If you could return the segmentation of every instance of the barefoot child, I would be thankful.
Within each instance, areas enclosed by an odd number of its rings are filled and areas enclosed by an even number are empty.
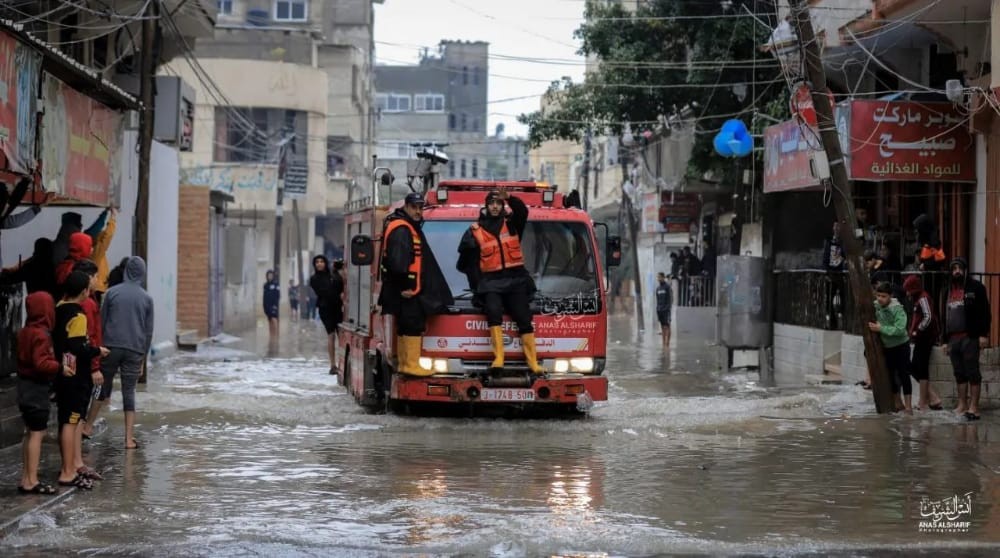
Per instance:
[[[23,444],[23,469],[18,491],[23,494],[35,494],[54,495],[58,492],[53,486],[39,481],[38,472],[42,442],[46,432],[50,409],[49,394],[51,382],[64,369],[55,356],[51,335],[51,331],[55,321],[55,306],[52,296],[42,290],[29,295],[26,300],[27,319],[24,327],[18,332],[17,345],[17,386],[18,404],[26,429]]]
[[[98,356],[107,356],[109,350],[92,346],[88,340],[87,318],[82,305],[89,296],[91,279],[87,274],[75,270],[69,274],[63,286],[63,297],[56,308],[56,319],[53,331],[53,341],[56,358],[68,368],[55,382],[60,430],[59,435],[62,465],[58,481],[60,485],[89,489],[93,487],[92,480],[77,471],[76,463],[80,462],[82,429],[82,422],[87,412],[94,386],[103,383],[103,377],[100,372],[92,373],[92,360]]]
[[[912,386],[909,375],[909,338],[906,313],[902,305],[892,295],[892,286],[887,282],[880,282],[876,288],[875,312],[877,321],[868,324],[870,330],[880,334],[887,368],[892,382],[893,393],[898,401],[901,389],[903,394],[903,408],[908,414],[912,413]]]

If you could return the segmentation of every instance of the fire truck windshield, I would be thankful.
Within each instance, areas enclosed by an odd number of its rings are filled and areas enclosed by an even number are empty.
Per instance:
[[[547,299],[560,299],[568,297],[596,297],[598,293],[598,278],[590,232],[583,222],[529,221],[522,239],[522,247],[526,266],[534,279],[539,292],[536,298]],[[448,282],[453,294],[458,301],[471,299],[467,277],[456,269],[459,241],[472,222],[466,221],[424,221],[423,231]]]

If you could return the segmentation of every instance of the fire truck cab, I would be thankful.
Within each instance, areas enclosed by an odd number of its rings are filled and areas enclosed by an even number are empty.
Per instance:
[[[334,371],[350,394],[364,407],[408,413],[430,405],[476,408],[531,408],[575,412],[587,410],[593,402],[607,400],[608,386],[605,372],[607,332],[607,268],[620,263],[620,240],[605,233],[605,246],[599,251],[595,226],[586,212],[576,206],[577,196],[565,196],[542,182],[501,182],[474,180],[427,181],[422,230],[453,294],[454,303],[445,314],[429,317],[422,343],[420,366],[432,375],[419,377],[396,373],[394,317],[382,315],[377,303],[381,284],[379,274],[382,237],[386,216],[403,202],[378,205],[376,179],[374,196],[348,205],[345,218],[346,237],[351,245],[346,269],[345,318],[339,329]],[[548,374],[534,376],[526,365],[515,325],[506,317],[503,323],[506,364],[502,372],[489,373],[492,352],[486,318],[469,286],[467,277],[456,268],[459,241],[479,215],[488,190],[504,187],[529,207],[529,220],[521,242],[526,265],[538,288],[532,303],[538,358]]]

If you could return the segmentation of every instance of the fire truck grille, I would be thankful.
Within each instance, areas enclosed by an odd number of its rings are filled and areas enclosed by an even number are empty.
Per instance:
[[[517,376],[522,376],[530,370],[525,361],[519,361],[505,360],[504,369],[502,372],[493,374],[494,377]],[[463,369],[467,374],[481,376],[486,375],[491,361],[480,361],[462,360],[462,365]]]

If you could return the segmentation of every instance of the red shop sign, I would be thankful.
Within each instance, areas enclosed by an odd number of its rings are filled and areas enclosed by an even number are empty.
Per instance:
[[[764,129],[764,193],[799,190],[817,187],[821,184],[811,173],[811,152],[822,149],[818,133],[814,133],[796,120],[792,120]]]
[[[975,143],[968,126],[967,120],[951,103],[927,103],[903,101],[856,100],[851,102],[847,111],[838,111],[838,130],[842,140],[848,147],[850,178],[854,180],[889,181],[976,182]],[[844,141],[846,133],[850,135],[848,141]]]

